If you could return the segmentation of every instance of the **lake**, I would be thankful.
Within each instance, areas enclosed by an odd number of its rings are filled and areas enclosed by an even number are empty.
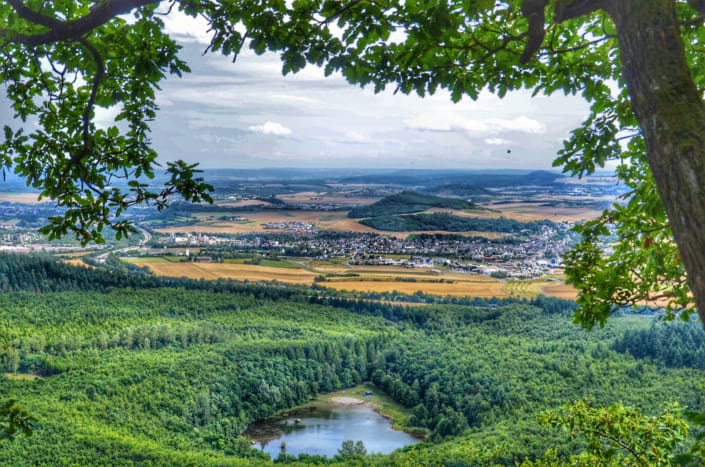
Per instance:
[[[419,440],[404,432],[392,429],[392,423],[369,407],[363,404],[335,404],[331,405],[305,407],[291,412],[284,416],[271,418],[251,425],[245,434],[256,442],[255,446],[270,454],[273,459],[277,457],[281,451],[281,443],[286,442],[286,453],[295,456],[300,454],[323,455],[330,457],[336,455],[344,440],[361,440],[369,453],[389,453],[404,446],[418,443]],[[296,419],[300,420],[297,424]]]

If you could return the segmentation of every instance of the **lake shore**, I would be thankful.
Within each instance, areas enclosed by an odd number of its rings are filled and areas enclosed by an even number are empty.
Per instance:
[[[275,458],[283,452],[294,456],[302,454],[323,455],[331,458],[337,455],[346,439],[362,442],[370,453],[388,453],[396,449],[420,442],[420,438],[402,430],[393,430],[391,420],[374,409],[371,403],[357,397],[325,394],[325,401],[305,405],[255,423],[249,426],[244,435],[251,439],[253,445]]]
[[[319,394],[316,399],[301,407],[316,405],[320,406],[331,405],[342,405],[349,404],[364,405],[369,407],[383,417],[389,419],[392,423],[392,428],[399,431],[403,431],[412,435],[420,439],[425,439],[426,433],[415,430],[409,430],[405,423],[411,414],[411,409],[407,408],[393,400],[393,399],[370,382],[365,382],[356,386],[328,393]]]
[[[354,397],[344,396],[336,396],[331,398],[331,401],[337,404],[344,405],[358,405],[363,404],[367,401]]]

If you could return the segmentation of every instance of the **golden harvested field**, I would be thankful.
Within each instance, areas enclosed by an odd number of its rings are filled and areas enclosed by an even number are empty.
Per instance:
[[[91,268],[94,268],[94,266],[86,264],[80,259],[65,259],[61,261],[61,262],[75,266]]]
[[[264,224],[271,222],[311,222],[318,223],[320,216],[324,213],[311,211],[281,211],[270,210],[259,212],[247,212],[239,214],[249,220],[246,222],[235,222],[216,220],[206,220],[208,214],[206,213],[199,216],[203,221],[193,225],[164,228],[154,230],[164,233],[177,232],[220,233],[231,233],[235,234],[240,233],[263,232],[265,231],[276,232],[276,229],[264,229]],[[342,216],[346,215],[342,212]]]
[[[540,288],[541,292],[547,296],[559,298],[573,300],[577,297],[577,290],[570,285],[564,284],[555,284],[553,285],[545,285]]]
[[[347,213],[343,211],[335,212],[307,211],[279,211],[272,210],[263,212],[249,212],[240,214],[249,222],[233,222],[217,220],[207,220],[207,214],[200,216],[203,221],[193,225],[154,229],[160,233],[184,232],[236,234],[241,233],[264,232],[277,232],[277,229],[265,229],[264,224],[271,222],[308,222],[315,223],[318,230],[369,232],[377,232],[377,230],[360,224],[355,220],[347,217]],[[406,237],[408,233],[402,232],[393,234],[402,238]]]
[[[474,282],[440,283],[418,282],[402,282],[391,280],[355,280],[353,279],[330,282],[325,282],[318,284],[323,286],[343,291],[384,292],[390,292],[394,290],[408,294],[412,294],[419,291],[429,294],[440,295],[483,297],[507,297],[507,295],[502,289],[502,285],[499,281],[491,282],[484,281]]]
[[[402,275],[426,275],[430,276],[430,271],[406,268],[399,266],[382,266],[360,265],[356,266],[334,265],[329,263],[315,262],[311,262],[310,265],[316,272],[327,274],[342,274],[347,273],[370,274],[380,274],[387,275],[391,274]]]
[[[486,275],[478,274],[449,273],[444,271],[442,274],[434,273],[429,269],[413,268],[409,268],[398,266],[373,266],[367,265],[349,266],[326,264],[318,262],[312,262],[310,265],[314,272],[325,274],[336,274],[355,273],[364,278],[388,278],[392,279],[396,277],[413,278],[420,280],[437,280],[442,279],[463,282],[469,281],[476,283],[478,282],[489,283],[499,282],[497,280]]]
[[[533,298],[542,293],[548,296],[567,299],[575,299],[576,291],[571,286],[544,280],[532,280],[524,281],[512,280],[503,282],[485,275],[475,274],[447,273],[439,274],[428,271],[390,266],[357,266],[349,267],[315,264],[315,272],[305,270],[231,263],[166,262],[156,258],[126,258],[131,262],[148,267],[157,275],[211,280],[221,278],[255,281],[277,281],[301,285],[311,285],[318,274],[337,274],[352,273],[359,274],[359,277],[331,277],[318,285],[342,291],[383,292],[398,291],[402,293],[412,294],[419,291],[429,294],[445,296],[500,297]],[[436,282],[442,279],[446,282]]]
[[[195,279],[205,279],[212,280],[222,278],[255,281],[271,281],[275,280],[295,284],[312,284],[315,274],[299,269],[292,269],[230,263],[204,263],[188,262],[180,263],[158,262],[150,262],[140,261],[140,265],[149,267],[151,271],[158,275],[176,277],[185,277]]]
[[[368,205],[377,201],[382,198],[376,198],[362,197],[352,194],[348,196],[343,193],[339,193],[335,195],[331,195],[326,193],[321,194],[314,192],[301,192],[296,194],[279,195],[278,198],[283,200],[289,204],[322,204],[357,205]]]
[[[368,267],[359,269],[349,268],[327,268],[330,273],[355,272],[361,275],[355,278],[335,277],[319,285],[339,290],[383,292],[396,290],[400,292],[412,294],[420,290],[425,293],[439,295],[490,297],[508,297],[501,282],[488,276],[472,274],[445,274],[441,276],[429,274],[404,268],[382,268],[378,270]],[[295,284],[310,285],[318,274],[300,269],[291,269],[231,263],[208,263],[182,262],[174,263],[128,259],[127,260],[148,267],[157,275],[198,279],[208,279],[229,278],[238,280],[261,281],[277,281]],[[417,282],[400,281],[396,278],[416,279]],[[432,282],[441,279],[454,282]]]
[[[542,293],[542,288],[556,283],[555,282],[539,279],[534,279],[530,280],[508,280],[504,282],[503,290],[511,297],[520,298],[532,299]]]
[[[319,230],[324,230],[341,231],[345,232],[349,231],[358,232],[381,232],[377,230],[359,223],[357,220],[351,219],[346,216],[337,219],[330,219],[325,221],[321,221],[318,226]]]
[[[553,221],[566,221],[573,222],[598,218],[602,211],[589,208],[543,206],[539,203],[528,203],[516,202],[518,203],[494,204],[489,204],[484,207],[491,209],[501,211],[502,216],[524,222],[547,219]],[[495,215],[498,217],[499,213]]]

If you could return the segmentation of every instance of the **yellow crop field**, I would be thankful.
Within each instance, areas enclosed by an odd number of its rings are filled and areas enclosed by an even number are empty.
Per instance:
[[[429,282],[406,282],[391,280],[358,280],[351,279],[321,283],[320,285],[342,291],[385,292],[398,291],[402,293],[411,294],[420,291],[428,294],[439,295],[483,297],[506,297],[507,295],[502,289],[502,285],[499,281],[493,282],[482,281],[476,282],[437,283]]]
[[[140,265],[149,267],[151,271],[158,275],[176,277],[185,277],[195,279],[205,279],[212,280],[222,278],[226,278],[238,280],[261,281],[277,281],[295,284],[312,284],[315,274],[299,269],[292,269],[231,263],[208,263],[186,262],[180,263],[158,262],[149,262],[141,261]]]
[[[548,281],[538,279],[540,280],[508,280],[504,283],[503,290],[511,297],[532,299],[542,293],[542,288],[554,283]]]
[[[381,232],[377,230],[359,223],[357,220],[341,216],[341,217],[337,219],[325,218],[329,220],[321,221],[319,224],[319,230],[325,230],[341,231],[345,232],[349,231],[358,232]],[[405,238],[408,234],[405,233],[385,232],[391,236],[395,236],[399,238]]]
[[[314,192],[298,192],[300,193],[278,195],[278,198],[289,204],[331,204],[331,203],[347,205],[369,205],[381,199],[380,197],[363,197],[352,194],[341,193],[331,194],[321,194]]]
[[[501,214],[497,212],[496,217],[502,216],[520,221],[525,222],[547,219],[555,222],[562,221],[573,222],[594,219],[599,217],[602,211],[590,208],[545,206],[540,203],[527,203],[518,202],[514,203],[490,204],[485,207],[495,210],[501,211]]]
[[[89,265],[85,263],[80,259],[62,259],[61,262],[75,266],[90,268],[94,268],[94,266]]]
[[[576,291],[571,286],[544,280],[512,280],[503,282],[485,275],[475,274],[448,273],[444,272],[440,274],[425,270],[404,268],[395,266],[359,266],[347,267],[318,263],[313,264],[315,271],[289,268],[230,263],[167,262],[159,258],[127,258],[128,261],[147,267],[157,275],[212,280],[222,278],[253,281],[277,281],[301,285],[312,285],[317,275],[332,275],[318,285],[342,291],[379,292],[390,292],[395,290],[402,293],[411,294],[421,291],[427,294],[446,296],[498,297],[534,298],[540,293],[554,297],[572,299],[576,298]],[[353,273],[359,275],[355,277],[335,276],[335,274]]]
[[[548,296],[565,299],[574,300],[577,296],[577,292],[575,288],[571,285],[565,284],[556,284],[552,285],[548,285],[541,287],[541,292]]]

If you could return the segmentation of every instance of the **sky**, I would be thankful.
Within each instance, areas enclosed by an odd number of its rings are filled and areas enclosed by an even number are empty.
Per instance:
[[[376,94],[348,83],[339,75],[324,78],[322,70],[312,66],[295,75],[282,76],[281,63],[275,53],[258,56],[249,50],[242,53],[233,64],[232,58],[212,53],[203,55],[208,39],[206,24],[173,13],[164,19],[168,30],[183,47],[180,55],[193,71],[181,78],[169,77],[156,97],[161,110],[152,126],[152,140],[163,161],[180,159],[199,163],[204,168],[328,167],[333,168],[485,169],[489,168],[548,169],[566,137],[587,115],[587,105],[579,97],[532,97],[526,92],[516,92],[501,99],[484,92],[476,102],[466,98],[454,105],[445,91],[423,98],[394,94],[391,90]],[[99,117],[110,121],[111,112],[103,112]]]

